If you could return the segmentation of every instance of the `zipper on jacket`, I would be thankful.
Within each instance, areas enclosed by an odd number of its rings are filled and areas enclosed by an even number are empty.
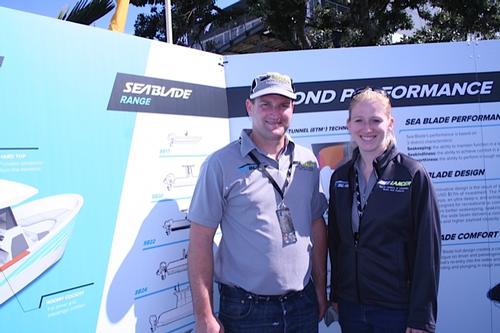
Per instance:
[[[353,237],[355,256],[355,279],[357,298],[359,303],[361,303],[360,291],[359,282],[358,258],[358,246],[360,238],[361,217],[360,215],[359,218],[358,230],[353,233]]]
[[[355,277],[356,291],[358,302],[361,303],[360,289],[359,284],[359,280],[358,259],[358,247],[360,236],[359,227],[360,229],[361,223],[361,217],[359,223],[358,227],[358,231],[353,232],[353,237],[355,256]]]
[[[355,274],[356,286],[356,290],[358,302],[359,303],[361,304],[361,300],[359,283],[359,279],[358,264],[358,252],[357,243],[355,246]]]
[[[360,239],[360,234],[362,223],[362,216],[359,216],[359,222],[358,229],[357,231],[353,233],[354,248],[355,254],[355,275],[356,291],[357,295],[358,303],[362,304],[361,297],[360,287],[359,280],[359,251],[358,247]]]

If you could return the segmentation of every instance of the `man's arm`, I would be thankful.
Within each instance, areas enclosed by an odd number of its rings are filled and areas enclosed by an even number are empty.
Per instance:
[[[327,247],[327,235],[325,223],[322,217],[312,222],[312,241],[313,245],[312,252],[312,275],[316,290],[319,307],[319,321],[323,318],[327,308],[326,285],[326,269]]]
[[[191,222],[189,247],[188,252],[188,270],[193,302],[194,313],[196,320],[196,326],[195,331],[199,333],[216,333],[223,332],[223,328],[214,315],[213,306],[213,240],[216,229],[200,225],[194,222]]]

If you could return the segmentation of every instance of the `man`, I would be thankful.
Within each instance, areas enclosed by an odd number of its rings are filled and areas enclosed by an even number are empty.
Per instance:
[[[326,199],[319,189],[319,172],[315,156],[308,150],[295,144],[286,134],[293,113],[295,96],[290,77],[277,73],[266,73],[253,80],[250,97],[246,101],[246,108],[252,124],[252,130],[243,130],[240,138],[208,157],[202,168],[188,214],[191,225],[188,263],[197,333],[212,332],[240,333],[251,332],[313,333],[318,331],[318,322],[323,316],[326,309],[326,227],[322,216],[326,208]],[[220,291],[220,307],[217,319],[214,313],[212,298],[214,275]],[[219,224],[222,231],[222,238],[214,260],[212,249],[213,238]]]

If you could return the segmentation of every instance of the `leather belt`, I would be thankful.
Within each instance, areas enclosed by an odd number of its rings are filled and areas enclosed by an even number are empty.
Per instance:
[[[313,284],[311,280],[303,290],[295,291],[291,291],[286,293],[282,295],[261,295],[250,292],[242,288],[219,283],[219,290],[222,296],[246,298],[246,299],[258,301],[263,302],[283,302],[290,299],[301,296],[304,294],[307,288],[313,288]]]

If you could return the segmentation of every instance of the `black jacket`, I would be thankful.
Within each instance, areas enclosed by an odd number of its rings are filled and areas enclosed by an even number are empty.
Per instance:
[[[351,213],[355,183],[354,163],[360,152],[356,149],[351,160],[337,169],[331,177],[328,232],[331,267],[331,299],[335,302],[339,299],[364,304],[372,304],[395,309],[409,309],[408,326],[434,333],[437,313],[437,298],[440,262],[440,219],[435,194],[429,176],[420,163],[401,153],[392,145],[373,163],[379,178],[369,197],[360,222],[358,242],[355,246],[351,222]]]

